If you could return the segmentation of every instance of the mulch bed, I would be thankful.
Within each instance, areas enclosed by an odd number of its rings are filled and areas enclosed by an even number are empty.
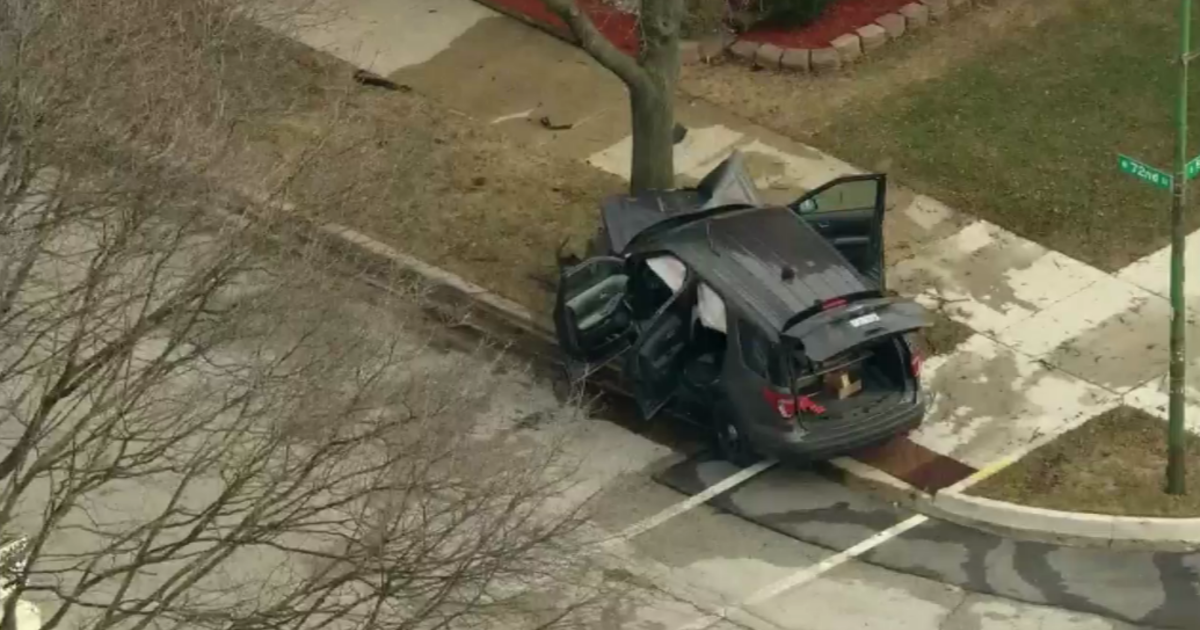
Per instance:
[[[584,13],[588,15],[601,33],[621,50],[631,55],[635,54],[638,48],[638,39],[636,31],[636,16],[620,10],[601,0],[576,0]],[[564,34],[569,34],[569,30],[565,24],[545,6],[542,0],[483,0],[481,4],[525,16],[529,19],[550,27],[554,30]]]
[[[763,26],[756,27],[741,35],[739,39],[773,44],[787,48],[821,48],[829,46],[832,39],[874,22],[880,16],[894,11],[914,0],[839,0],[826,9],[823,15],[811,24],[801,28],[786,28]],[[610,5],[602,0],[577,0],[581,8],[592,20],[602,34],[627,54],[635,54],[638,48],[635,16]],[[569,31],[565,24],[546,8],[542,0],[480,0],[484,5],[520,15],[566,35]]]
[[[829,46],[832,40],[846,33],[851,33],[856,29],[870,24],[883,15],[897,11],[901,7],[914,0],[839,0],[828,7],[816,21],[802,28],[756,27],[740,36],[742,40],[774,44],[783,48],[815,49]]]

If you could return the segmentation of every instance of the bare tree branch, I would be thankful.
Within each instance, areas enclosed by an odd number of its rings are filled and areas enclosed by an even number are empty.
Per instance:
[[[591,20],[580,8],[576,0],[542,0],[546,7],[566,23],[578,40],[580,46],[602,65],[631,87],[640,87],[646,84],[648,80],[644,70],[635,59],[627,55],[610,42],[596,27]]]
[[[255,163],[242,148],[265,133],[246,126],[295,109],[307,93],[262,90],[262,75],[294,62],[294,44],[270,35],[251,20],[260,3],[223,0],[0,0],[0,451],[0,530],[29,537],[19,585],[3,597],[7,619],[22,596],[34,597],[44,609],[43,627],[268,630],[553,627],[582,625],[592,599],[594,574],[579,536],[585,504],[564,500],[574,463],[554,435],[531,436],[488,411],[500,359],[489,349],[455,354],[432,348],[412,305],[368,306],[354,287],[328,271],[346,264],[327,253],[283,251],[277,244],[297,228],[292,213],[255,206],[256,224],[239,219],[248,203],[230,192],[241,176],[261,179],[269,197],[285,197],[307,171],[321,171],[348,150],[323,136],[272,164]],[[357,204],[373,182],[342,184],[305,197],[312,204]],[[557,412],[566,420],[576,413],[569,404]]]

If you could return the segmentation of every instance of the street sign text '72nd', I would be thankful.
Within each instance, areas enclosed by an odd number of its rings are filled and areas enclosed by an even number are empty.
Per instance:
[[[1172,188],[1173,179],[1171,175],[1128,157],[1123,155],[1118,155],[1118,164],[1121,171],[1156,187],[1167,190]],[[1189,164],[1189,173],[1191,169]]]

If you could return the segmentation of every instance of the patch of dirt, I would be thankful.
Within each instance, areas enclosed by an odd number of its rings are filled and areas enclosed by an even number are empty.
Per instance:
[[[1078,0],[1010,0],[999,4],[980,0],[968,13],[945,25],[934,26],[924,33],[906,34],[901,40],[888,43],[880,58],[852,67],[840,74],[821,77],[777,72],[751,72],[743,65],[731,62],[684,67],[680,80],[681,90],[687,95],[705,100],[798,141],[810,141],[842,112],[885,99],[909,86],[940,77],[965,59],[984,52],[1017,30],[1031,28],[1070,9]]]
[[[303,211],[360,231],[434,265],[445,268],[542,314],[548,309],[555,275],[555,250],[565,242],[567,250],[579,252],[596,227],[599,199],[626,188],[622,180],[575,160],[565,160],[519,142],[401,84],[392,89],[363,86],[353,81],[354,67],[297,43],[278,41],[275,45],[293,47],[291,61],[264,73],[260,89],[301,96],[286,109],[267,108],[242,124],[239,134],[245,149],[226,169],[226,177],[262,189],[279,189]],[[265,36],[283,39],[264,30]]]
[[[1016,463],[970,489],[967,494],[1043,508],[1115,515],[1173,517],[1200,517],[1200,439],[1188,432],[1186,442],[1186,459],[1189,465],[1187,480],[1188,494],[1177,496],[1165,494],[1166,438],[1167,425],[1164,420],[1137,409],[1123,406],[1104,413],[1031,453]]]
[[[918,347],[925,358],[934,356],[950,354],[963,342],[974,333],[969,327],[948,317],[943,313],[934,310],[931,315],[933,325],[914,336]]]

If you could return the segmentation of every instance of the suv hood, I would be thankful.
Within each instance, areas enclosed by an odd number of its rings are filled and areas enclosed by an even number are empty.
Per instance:
[[[881,297],[852,302],[848,304],[820,311],[787,329],[784,333],[785,338],[802,343],[806,355],[815,362],[823,362],[860,345],[885,338],[915,331],[932,325],[926,309],[910,299],[894,297]]]
[[[617,253],[624,252],[627,245],[640,233],[660,222],[671,217],[725,206],[738,205],[759,207],[763,205],[759,193],[747,171],[743,154],[736,150],[711,171],[693,188],[645,192],[634,196],[618,195],[607,198],[602,204],[601,211],[602,224],[608,235],[610,251]]]
[[[764,205],[756,187],[746,168],[743,153],[735,150],[699,182],[696,189],[704,200],[701,210],[732,205],[742,205],[760,207]]]

